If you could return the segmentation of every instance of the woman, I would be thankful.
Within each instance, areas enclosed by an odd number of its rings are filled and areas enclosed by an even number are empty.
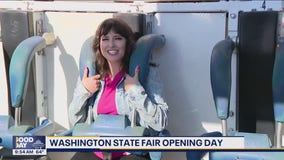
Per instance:
[[[93,46],[95,53],[96,61],[95,59],[96,70],[98,74],[93,76],[88,77],[88,68],[85,69],[83,78],[78,80],[73,99],[69,108],[69,117],[72,125],[79,121],[82,115],[78,114],[86,100],[93,94],[97,92],[96,99],[93,108],[93,116],[95,120],[98,114],[126,115],[131,120],[131,114],[134,107],[137,111],[137,117],[136,121],[143,127],[150,128],[156,131],[161,131],[167,126],[167,117],[168,107],[162,97],[162,86],[159,79],[154,65],[150,67],[149,75],[147,80],[147,84],[146,88],[143,88],[138,79],[139,71],[139,66],[136,67],[134,76],[132,78],[128,73],[129,63],[131,54],[134,48],[135,43],[133,39],[134,34],[128,25],[124,21],[117,18],[110,18],[103,21],[96,31],[96,35],[94,39]],[[144,158],[126,153],[113,153],[112,158],[118,158],[122,157],[126,160],[128,156],[132,159],[146,159]],[[102,158],[102,155],[96,152],[95,156]]]

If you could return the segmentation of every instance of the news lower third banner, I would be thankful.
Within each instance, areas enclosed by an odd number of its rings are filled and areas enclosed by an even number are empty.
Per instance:
[[[96,137],[92,137],[66,136],[13,136],[13,155],[45,155],[49,152],[88,151],[127,151],[140,150],[157,151],[161,151],[200,150],[238,150],[244,148],[244,137]]]

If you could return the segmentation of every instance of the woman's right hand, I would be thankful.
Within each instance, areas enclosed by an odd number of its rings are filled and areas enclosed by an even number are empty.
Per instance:
[[[99,74],[92,76],[89,77],[88,74],[89,71],[87,67],[85,67],[84,72],[84,74],[82,78],[82,82],[83,86],[87,89],[88,92],[93,93],[94,93],[99,90],[100,86],[100,76]]]
[[[129,74],[126,74],[125,83],[124,81],[125,85],[124,83],[125,86],[124,87],[126,91],[130,89],[131,87],[139,82],[139,78],[140,66],[136,66],[135,70],[135,74],[132,78]]]

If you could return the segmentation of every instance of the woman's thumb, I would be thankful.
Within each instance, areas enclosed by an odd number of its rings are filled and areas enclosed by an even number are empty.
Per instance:
[[[136,66],[135,70],[135,74],[134,77],[136,77],[138,79],[139,78],[140,66]]]
[[[84,73],[83,77],[86,77],[84,78],[88,77],[88,70],[89,72],[88,67],[85,67],[84,69]]]

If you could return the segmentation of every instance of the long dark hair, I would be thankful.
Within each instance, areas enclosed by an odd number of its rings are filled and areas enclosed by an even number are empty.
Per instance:
[[[98,28],[96,32],[93,44],[93,51],[94,49],[96,60],[95,58],[96,72],[100,74],[102,78],[106,76],[109,72],[109,67],[106,59],[102,56],[100,48],[100,40],[102,36],[107,34],[112,30],[126,39],[126,45],[125,54],[122,60],[122,68],[127,74],[128,72],[130,57],[135,46],[134,36],[133,32],[127,23],[121,19],[117,18],[110,18],[103,21]]]

